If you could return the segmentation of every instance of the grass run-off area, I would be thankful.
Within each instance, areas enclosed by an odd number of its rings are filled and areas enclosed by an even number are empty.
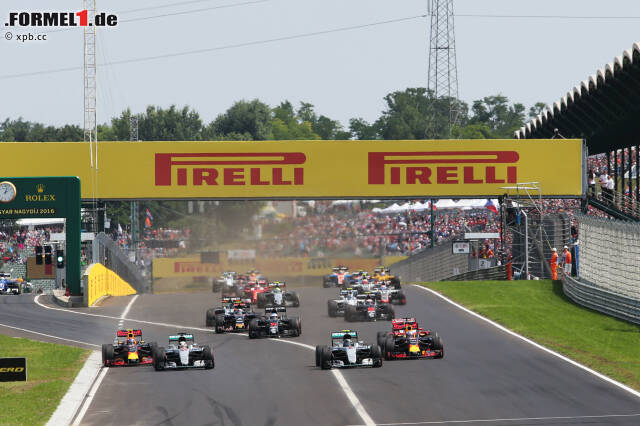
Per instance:
[[[539,281],[493,281],[437,282],[421,283],[460,304],[542,345],[627,385],[640,391],[640,326],[629,323],[579,306],[564,296],[561,281],[541,280]]]
[[[89,355],[89,350],[57,344],[38,342],[26,339],[0,335],[0,357],[27,357],[27,382],[0,382],[0,393],[3,397],[0,412],[0,425],[38,425],[46,423],[57,407]]]

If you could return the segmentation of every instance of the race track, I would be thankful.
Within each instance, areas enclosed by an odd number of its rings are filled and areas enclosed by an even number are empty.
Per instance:
[[[244,335],[218,335],[204,328],[205,309],[219,304],[219,295],[210,293],[163,295],[140,295],[132,304],[124,322],[125,328],[142,328],[145,340],[165,344],[168,334],[178,331],[193,331],[197,342],[214,347],[216,369],[209,371],[194,370],[157,372],[151,367],[109,369],[81,423],[95,425],[137,424],[145,425],[355,425],[371,420],[377,424],[440,424],[451,422],[466,424],[514,425],[571,424],[640,425],[640,398],[498,329],[427,292],[412,286],[404,286],[408,301],[406,306],[396,306],[396,316],[415,316],[421,325],[438,331],[445,344],[445,358],[440,360],[391,361],[379,369],[341,370],[340,374],[315,368],[313,349],[304,345],[328,344],[329,331],[352,327],[360,332],[362,340],[375,342],[376,331],[389,330],[390,322],[347,323],[341,318],[328,318],[325,303],[337,293],[336,289],[324,289],[319,286],[315,288],[300,288],[301,309],[289,309],[289,314],[302,316],[303,335],[298,338],[250,340]],[[32,295],[0,297],[0,332],[62,343],[55,336],[73,340],[75,345],[98,345],[112,341],[121,316],[132,297],[107,299],[105,306],[64,311],[41,296],[36,304]],[[24,330],[42,333],[35,336]],[[345,390],[356,397],[349,399]]]

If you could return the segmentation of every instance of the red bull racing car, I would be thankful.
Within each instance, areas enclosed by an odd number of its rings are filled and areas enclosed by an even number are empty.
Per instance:
[[[398,318],[392,320],[392,332],[378,332],[377,337],[377,341],[383,351],[386,360],[413,358],[415,359],[424,358],[443,358],[444,354],[444,349],[442,341],[437,332],[420,328],[415,318]]]
[[[142,340],[142,331],[129,329],[127,330],[118,330],[116,334],[116,338],[113,344],[102,344],[102,362],[105,367],[138,365],[145,364],[152,364],[153,360],[153,355],[157,348],[157,343],[153,342],[147,343]]]

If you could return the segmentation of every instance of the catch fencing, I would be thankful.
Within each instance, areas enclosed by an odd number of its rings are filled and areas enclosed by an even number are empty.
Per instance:
[[[474,262],[469,261],[470,256],[465,254],[453,254],[451,241],[442,245],[427,249],[402,261],[390,265],[391,272],[395,275],[400,277],[403,282],[438,281],[448,277],[468,272],[471,266]]]
[[[577,214],[579,234],[579,244],[578,273],[580,278],[596,285],[606,291],[622,296],[640,301],[640,224],[604,219],[585,215]]]
[[[134,288],[139,293],[150,293],[151,281],[143,276],[139,267],[137,267],[109,236],[103,233],[98,233],[93,241],[92,252],[93,263],[99,263],[115,273]]]

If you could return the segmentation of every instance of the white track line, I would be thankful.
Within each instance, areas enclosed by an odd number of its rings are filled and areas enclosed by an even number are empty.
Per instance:
[[[373,426],[375,423],[366,411],[364,407],[348,384],[342,373],[338,370],[332,369],[333,374],[341,388],[360,417],[366,426]],[[211,332],[211,329],[196,327],[172,324],[138,320],[128,318],[124,318],[126,312],[120,317],[111,316],[72,311],[66,309],[49,307],[40,303],[38,299],[41,296],[36,296],[34,300],[36,304],[46,309],[63,311],[70,313],[105,318],[123,320],[130,322],[135,322],[165,327],[186,329]],[[272,341],[286,343],[306,348],[306,349],[315,350],[313,346],[297,342],[286,340],[269,339]],[[248,334],[241,333],[231,335],[246,336]],[[79,415],[77,421],[83,420]],[[129,308],[135,298],[127,306]]]
[[[566,420],[591,419],[623,418],[628,417],[640,417],[640,414],[612,414],[610,415],[576,416],[539,417],[519,418],[489,419],[459,420],[434,421],[414,422],[390,423],[377,424],[377,426],[392,426],[415,425],[442,424],[478,423],[514,422],[533,421]],[[353,426],[357,425],[349,425]]]
[[[103,367],[102,370],[87,394],[85,399],[82,404],[79,411],[75,417],[75,421],[71,424],[74,426],[80,424],[94,397],[101,383],[109,370],[107,367]]]
[[[637,391],[617,381],[594,370],[552,350],[508,329],[501,325],[477,313],[470,310],[435,291],[426,287],[414,284],[414,286],[423,290],[431,293],[447,302],[471,315],[488,323],[504,332],[525,342],[560,359],[581,369],[607,382],[608,382],[633,395],[640,398],[640,392]]]
[[[42,333],[31,330],[26,329],[12,326],[4,324],[0,324],[0,327],[4,327],[21,331],[30,333],[55,339],[63,340],[68,342],[72,342],[95,347],[102,347],[99,345],[89,343],[61,337]]]
[[[349,385],[341,372],[337,369],[332,369],[331,372],[354,408],[366,426],[375,426],[376,424],[370,416]],[[289,340],[269,339],[276,342],[285,343],[299,346],[313,351],[316,347],[306,344]]]
[[[137,293],[130,301],[125,308],[121,316],[120,315],[120,320],[122,320],[126,319],[127,314],[128,314],[131,307],[135,301],[139,296]]]

